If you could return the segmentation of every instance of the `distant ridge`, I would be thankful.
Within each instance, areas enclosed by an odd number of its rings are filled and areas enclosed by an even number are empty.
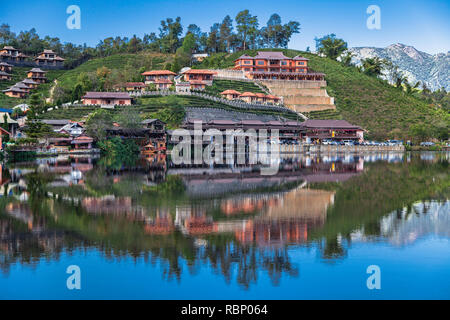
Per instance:
[[[353,62],[359,65],[362,59],[370,58],[376,56],[382,58],[388,58],[402,70],[407,77],[410,83],[414,84],[418,81],[425,82],[430,89],[435,90],[445,87],[446,91],[450,91],[450,52],[444,53],[440,53],[432,55],[418,50],[412,46],[399,43],[395,43],[385,48],[367,47],[355,47],[350,49],[355,55]]]

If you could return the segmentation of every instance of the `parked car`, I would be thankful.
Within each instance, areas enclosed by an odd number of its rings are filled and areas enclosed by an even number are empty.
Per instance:
[[[325,145],[332,145],[334,141],[329,139],[326,139],[322,141],[322,144]]]
[[[342,141],[345,146],[352,146],[354,145],[354,141],[352,140],[345,140],[343,141]]]
[[[399,140],[388,140],[387,143],[387,145],[391,146],[402,145],[403,145],[403,141]]]
[[[420,145],[423,146],[433,146],[436,144],[432,142],[421,142]]]

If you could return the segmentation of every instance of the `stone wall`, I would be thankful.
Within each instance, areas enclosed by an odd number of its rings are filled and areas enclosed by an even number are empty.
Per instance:
[[[336,109],[334,102],[334,98],[329,96],[326,90],[326,81],[292,81],[270,80],[262,80],[261,83],[268,87],[274,95],[283,97],[283,103],[289,108],[298,112],[306,112],[328,110],[332,110]]]

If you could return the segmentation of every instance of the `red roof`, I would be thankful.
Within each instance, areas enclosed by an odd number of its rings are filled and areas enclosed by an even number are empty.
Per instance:
[[[213,75],[217,73],[215,72],[210,70],[200,69],[192,69],[188,70],[182,73],[187,74],[209,74]]]
[[[0,128],[0,133],[5,133],[8,135],[11,135],[9,132],[1,127]],[[1,135],[3,134],[0,134]]]
[[[175,75],[177,74],[173,72],[168,70],[154,70],[150,71],[147,71],[141,74],[145,76],[150,75]]]
[[[266,97],[267,99],[280,100],[280,98],[273,95],[267,95]]]
[[[255,93],[255,95],[259,98],[266,98],[266,95],[262,93]]]
[[[240,97],[254,97],[257,95],[251,92],[245,92],[241,94]]]
[[[240,95],[241,93],[235,90],[229,89],[230,90],[226,90],[220,93],[223,95],[235,94]]]

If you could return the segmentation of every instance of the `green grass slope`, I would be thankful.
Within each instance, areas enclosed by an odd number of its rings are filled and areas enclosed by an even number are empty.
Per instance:
[[[292,57],[298,54],[310,59],[309,65],[314,71],[326,73],[328,95],[335,97],[335,102],[337,109],[336,118],[346,119],[350,122],[361,126],[368,131],[368,136],[379,139],[388,138],[399,138],[406,139],[410,137],[410,129],[413,124],[420,124],[431,130],[435,127],[450,127],[450,115],[441,108],[428,104],[423,100],[405,93],[400,90],[389,85],[386,81],[373,77],[368,76],[360,72],[354,67],[345,67],[338,62],[311,54],[294,50],[287,50],[275,49],[277,51],[283,51],[286,56]],[[247,50],[227,55],[223,54],[213,55],[197,66],[199,68],[225,68],[234,66],[234,60],[243,54],[255,55],[257,51]],[[334,113],[323,114],[324,118],[332,118]],[[320,118],[321,114],[313,114],[312,118]],[[273,49],[265,49],[270,52],[275,50]]]
[[[59,84],[64,88],[73,89],[77,81],[78,75],[83,72],[95,72],[102,67],[106,67],[112,70],[113,69],[123,70],[127,68],[137,73],[139,69],[143,68],[146,70],[153,70],[162,69],[166,63],[173,59],[172,55],[167,54],[151,53],[144,52],[136,54],[119,54],[101,58],[92,59],[71,70],[67,71],[60,77],[58,79]]]

